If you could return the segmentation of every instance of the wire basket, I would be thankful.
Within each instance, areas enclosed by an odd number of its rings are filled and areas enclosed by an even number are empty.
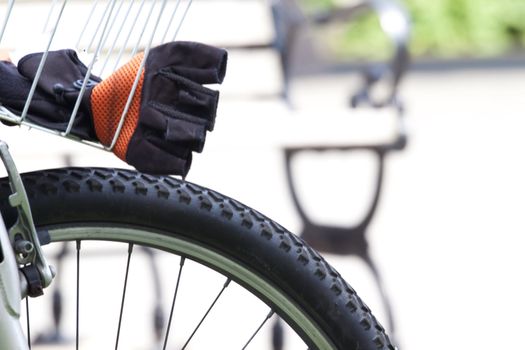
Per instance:
[[[22,112],[18,115],[0,104],[0,120],[13,124],[26,126],[70,139],[109,151],[113,150],[122,129],[148,55],[151,48],[161,44],[175,40],[192,4],[192,0],[77,0],[21,1],[10,0],[0,5],[0,50],[11,52],[15,59],[24,52],[43,52],[38,68]],[[137,53],[143,51],[144,55],[117,126],[112,142],[108,145],[82,139],[71,133],[82,99],[89,84],[88,77],[95,75],[102,78],[111,74]],[[50,51],[64,48],[74,49],[87,67],[87,72],[81,84],[79,94],[69,119],[67,127],[62,131],[48,128],[28,120],[28,112],[46,60]]]

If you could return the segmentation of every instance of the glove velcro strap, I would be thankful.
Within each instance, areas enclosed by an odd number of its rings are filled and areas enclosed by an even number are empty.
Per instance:
[[[96,134],[100,142],[108,147],[111,144],[127,102],[138,71],[143,58],[143,52],[134,56],[128,63],[117,70],[109,77],[94,87],[91,96],[91,106]],[[123,126],[114,146],[113,152],[121,159],[125,160],[128,146],[132,136],[136,130],[139,118],[141,97],[144,78],[144,69],[139,79],[138,85],[125,118]]]

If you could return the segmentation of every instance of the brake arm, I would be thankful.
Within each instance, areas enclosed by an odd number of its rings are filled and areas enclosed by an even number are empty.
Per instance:
[[[17,210],[18,216],[17,220],[13,226],[9,229],[9,238],[14,249],[16,261],[26,278],[28,283],[25,290],[21,294],[27,294],[31,296],[37,296],[43,294],[43,289],[47,287],[52,281],[55,274],[54,270],[47,262],[42,251],[40,242],[34,224],[28,199],[21,177],[17,170],[13,159],[5,142],[0,140],[0,156],[8,173],[9,181],[12,193],[9,197],[9,204]]]

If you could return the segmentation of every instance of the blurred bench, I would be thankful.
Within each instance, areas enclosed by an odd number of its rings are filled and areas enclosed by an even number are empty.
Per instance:
[[[317,50],[308,33],[309,29],[316,26],[321,26],[336,22],[348,22],[370,11],[375,12],[380,21],[381,28],[390,39],[394,47],[394,54],[390,62],[379,64],[375,63],[363,69],[363,87],[353,95],[352,103],[354,107],[361,103],[368,103],[375,107],[382,107],[391,103],[395,96],[395,91],[408,65],[408,57],[407,44],[410,30],[408,17],[403,7],[393,0],[365,0],[306,15],[297,0],[267,0],[271,17],[271,23],[273,27],[273,35],[267,42],[260,42],[244,43],[236,45],[224,45],[231,50],[275,50],[278,56],[282,80],[282,89],[278,94],[286,100],[289,99],[290,81],[297,70],[295,66],[299,64],[305,66],[313,67],[322,64],[323,59]],[[372,87],[380,81],[386,81],[389,86],[389,92],[380,99],[375,99],[371,94]]]

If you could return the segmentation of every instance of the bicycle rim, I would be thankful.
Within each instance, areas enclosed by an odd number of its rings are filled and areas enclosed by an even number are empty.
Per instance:
[[[158,249],[182,256],[201,263],[230,277],[235,281],[254,292],[278,310],[280,315],[293,322],[303,335],[307,335],[309,343],[317,349],[337,349],[326,336],[298,306],[284,294],[270,283],[237,262],[198,244],[169,235],[159,233],[144,229],[127,227],[92,226],[88,226],[54,227],[48,230],[52,242],[75,241],[109,241],[135,244]]]

